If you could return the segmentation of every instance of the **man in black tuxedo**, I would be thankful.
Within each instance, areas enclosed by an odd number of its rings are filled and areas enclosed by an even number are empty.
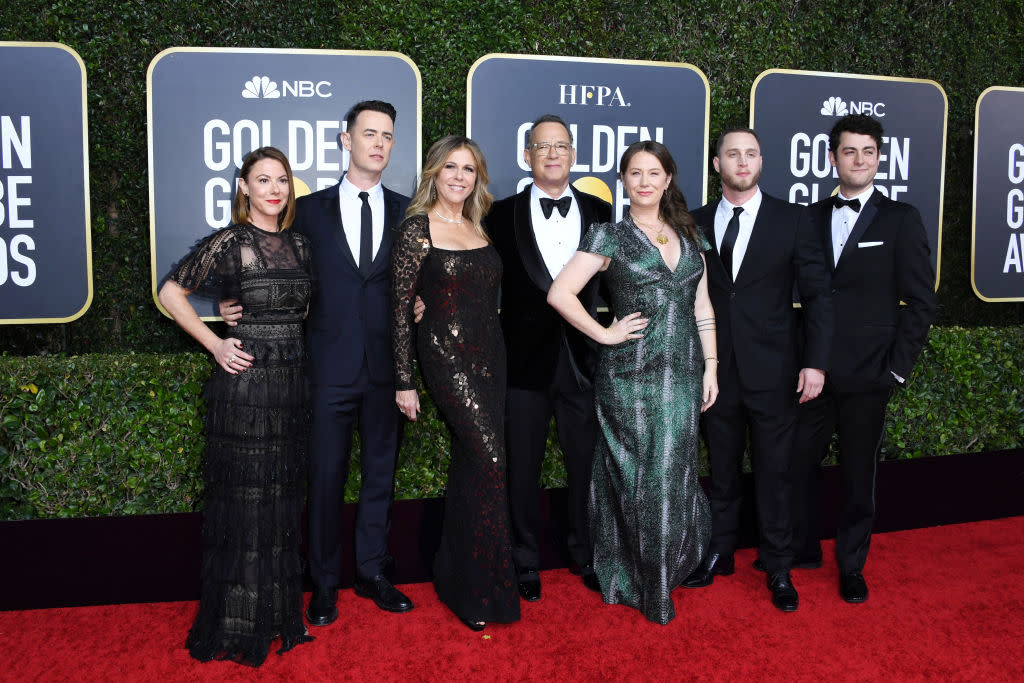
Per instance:
[[[835,548],[840,577],[840,596],[849,603],[865,602],[869,593],[862,573],[868,552],[874,513],[875,476],[887,405],[892,387],[903,386],[925,341],[936,308],[935,277],[928,241],[919,212],[911,205],[889,199],[872,184],[879,164],[883,127],[866,115],[850,115],[839,120],[831,130],[829,158],[839,175],[838,195],[813,204],[809,209],[813,227],[831,266],[834,327],[828,378],[820,398],[800,407],[795,483],[797,498],[794,546],[798,556],[822,557],[818,533],[818,466],[829,448],[833,432],[838,429],[843,502]]]
[[[577,249],[581,237],[593,223],[610,221],[611,205],[596,197],[578,191],[569,184],[570,169],[576,159],[571,132],[561,117],[544,114],[533,123],[523,155],[532,172],[534,182],[519,193],[494,203],[485,223],[503,262],[501,320],[508,358],[508,387],[506,401],[506,432],[509,492],[513,533],[513,554],[518,570],[520,595],[529,602],[540,599],[541,587],[538,571],[541,525],[538,487],[551,417],[555,418],[568,476],[568,548],[571,559],[579,568],[585,586],[600,591],[592,566],[587,516],[587,504],[596,430],[592,383],[598,352],[594,342],[570,326],[545,301],[550,284]],[[596,277],[579,294],[591,314],[596,317],[598,281]]]
[[[758,185],[761,168],[760,140],[752,129],[736,128],[725,130],[717,141],[714,166],[721,176],[723,199],[692,212],[713,247],[706,258],[709,289],[717,323],[720,395],[704,416],[705,436],[711,460],[712,543],[705,563],[683,582],[688,588],[710,585],[714,575],[732,575],[740,522],[741,462],[750,435],[760,533],[760,556],[766,566],[773,605],[786,612],[798,608],[798,595],[791,581],[792,504],[789,471],[796,430],[797,404],[814,400],[824,384],[830,342],[832,313],[824,251],[811,229],[805,209],[761,193]],[[795,282],[804,306],[804,340],[798,340],[797,314],[791,301]]]
[[[402,219],[410,199],[382,186],[381,178],[394,144],[395,108],[389,103],[374,100],[357,103],[346,116],[346,130],[338,138],[350,157],[347,171],[338,184],[298,199],[293,228],[309,237],[317,282],[306,323],[312,407],[310,482],[308,497],[308,554],[314,594],[305,614],[311,625],[324,627],[337,619],[337,589],[342,577],[342,513],[354,426],[359,423],[361,442],[361,486],[355,530],[356,594],[373,600],[382,609],[396,613],[411,610],[414,604],[383,575],[392,560],[387,553],[396,466],[399,414],[394,402],[394,374],[390,328],[390,252],[394,229]],[[221,308],[225,319],[237,318],[236,310]]]

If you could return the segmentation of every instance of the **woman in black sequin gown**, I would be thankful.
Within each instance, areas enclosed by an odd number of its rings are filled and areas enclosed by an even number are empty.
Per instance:
[[[252,151],[243,164],[233,210],[234,224],[209,236],[180,264],[160,290],[159,300],[177,323],[213,354],[216,365],[206,387],[206,446],[203,465],[205,492],[202,581],[199,611],[186,642],[192,656],[200,660],[226,659],[253,666],[262,664],[275,637],[281,639],[280,653],[309,640],[302,619],[301,519],[306,475],[307,396],[302,329],[311,287],[309,248],[303,236],[286,230],[294,214],[294,188],[287,158],[273,147]],[[221,339],[200,320],[186,297],[197,289],[218,299],[237,298],[246,308],[246,318],[232,329],[236,337]]]
[[[420,186],[410,205],[392,253],[393,289],[393,334],[396,371],[396,403],[409,420],[415,420],[420,408],[413,371],[414,345],[427,388],[452,432],[452,450],[440,547],[434,561],[434,584],[439,597],[472,630],[482,630],[487,622],[513,622],[521,616],[511,549],[510,523],[505,482],[504,401],[506,382],[506,354],[497,314],[501,261],[482,229],[481,220],[493,199],[487,191],[486,163],[476,142],[461,136],[449,136],[433,144],[427,155]],[[418,328],[413,329],[413,301],[419,294],[427,308]]]

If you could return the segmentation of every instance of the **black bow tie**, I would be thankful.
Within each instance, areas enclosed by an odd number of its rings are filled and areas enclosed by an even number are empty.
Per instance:
[[[860,200],[856,198],[852,199],[843,199],[837,195],[832,197],[832,202],[835,209],[840,209],[845,206],[850,208],[855,212],[859,212],[861,205]]]
[[[557,200],[546,198],[540,198],[540,205],[545,218],[548,219],[551,217],[553,208],[557,207],[560,214],[563,218],[567,216],[571,203],[572,197],[567,195]]]

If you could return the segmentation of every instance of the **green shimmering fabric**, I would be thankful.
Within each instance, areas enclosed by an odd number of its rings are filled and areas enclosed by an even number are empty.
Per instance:
[[[683,237],[679,263],[674,271],[668,268],[656,247],[627,215],[620,223],[593,225],[578,249],[611,258],[611,264],[605,274],[614,313],[620,317],[639,311],[650,320],[642,338],[603,348],[595,382],[595,392],[600,433],[594,459],[589,514],[595,568],[606,604],[625,604],[637,608],[650,620],[664,625],[676,616],[670,593],[701,563],[710,535],[710,508],[698,480],[698,424],[704,360],[693,313],[696,289],[704,269],[701,253],[710,247],[702,237],[699,245]]]

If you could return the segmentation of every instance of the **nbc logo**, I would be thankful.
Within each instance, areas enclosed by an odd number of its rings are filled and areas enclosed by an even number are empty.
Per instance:
[[[281,97],[281,93],[278,89],[277,83],[271,80],[266,76],[254,76],[251,80],[245,83],[242,93],[242,98],[255,99],[275,99]]]
[[[821,116],[830,116],[841,117],[851,114],[863,114],[880,118],[885,116],[886,103],[882,102],[875,103],[867,101],[856,102],[856,101],[845,102],[839,97],[833,96],[824,100],[820,109]]]
[[[824,100],[819,113],[824,116],[846,116],[849,112],[848,108],[846,103],[842,101],[839,97],[834,96]]]

